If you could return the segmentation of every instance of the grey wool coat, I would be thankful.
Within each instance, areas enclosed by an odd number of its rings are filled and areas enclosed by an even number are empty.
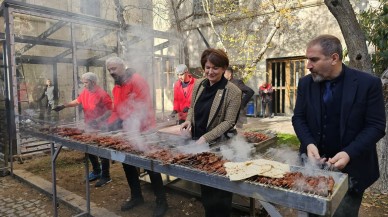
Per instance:
[[[229,130],[233,128],[236,123],[237,118],[240,110],[242,92],[237,86],[232,83],[228,81],[228,82],[224,89],[219,89],[217,92],[212,104],[207,125],[208,132],[202,136],[205,138],[206,142],[211,143],[216,142]],[[197,101],[204,89],[202,84],[207,79],[205,78],[197,80],[194,86],[192,94],[192,98],[189,111],[188,113],[187,120],[190,121],[193,127],[195,126],[195,119],[194,121],[195,113],[194,109]],[[222,99],[222,95],[225,95],[223,101]]]

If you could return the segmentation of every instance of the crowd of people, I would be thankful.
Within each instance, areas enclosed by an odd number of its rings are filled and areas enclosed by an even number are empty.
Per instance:
[[[298,85],[297,98],[292,123],[300,143],[300,154],[308,156],[306,161],[318,161],[349,174],[349,188],[334,216],[357,216],[364,191],[379,178],[379,170],[376,149],[376,142],[385,135],[385,109],[381,81],[372,75],[350,68],[342,63],[342,47],[338,38],[330,35],[322,35],[310,41],[306,49],[307,68],[311,73],[301,78]],[[196,79],[191,75],[186,65],[178,65],[175,70],[178,79],[174,84],[174,99],[171,117],[177,117],[181,131],[188,135],[198,144],[218,145],[231,138],[232,132],[244,122],[245,107],[254,94],[253,90],[242,81],[234,77],[234,70],[230,67],[229,58],[223,50],[208,48],[201,55],[200,63],[204,72],[204,77]],[[145,79],[133,69],[126,67],[125,61],[117,56],[106,59],[106,67],[115,82],[112,92],[113,99],[97,84],[98,78],[92,71],[82,75],[83,90],[77,99],[53,108],[56,112],[68,107],[83,106],[85,124],[93,129],[112,131],[120,129],[145,132],[155,127],[155,116],[149,88]],[[232,205],[232,192],[201,185],[201,197],[206,217],[226,217],[231,215]],[[137,168],[131,165],[122,164],[131,194],[121,207],[121,211],[128,211],[144,202]],[[156,199],[156,204],[153,216],[163,216],[168,209],[166,194],[160,173],[147,170]],[[89,174],[89,181],[98,180],[96,187],[103,186],[111,181],[109,173],[109,160],[101,158],[101,169],[98,157],[89,155],[94,170]],[[261,113],[263,117],[273,117],[272,104],[273,89],[270,82],[266,81],[258,88],[262,105]],[[49,94],[49,84],[45,93]]]

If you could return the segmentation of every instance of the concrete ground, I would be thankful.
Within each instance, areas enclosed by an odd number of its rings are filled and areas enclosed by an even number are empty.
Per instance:
[[[248,117],[247,124],[244,124],[243,130],[244,129],[249,129],[253,128],[261,130],[267,130],[274,131],[278,133],[280,133],[295,134],[291,121],[291,117],[287,116],[275,116],[272,118],[258,118]]]

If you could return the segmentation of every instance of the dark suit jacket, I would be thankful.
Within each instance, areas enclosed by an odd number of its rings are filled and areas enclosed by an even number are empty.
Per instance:
[[[237,79],[233,78],[229,81],[231,82],[237,86],[242,92],[242,98],[241,105],[241,109],[244,109],[249,101],[252,97],[254,95],[254,91],[251,88],[244,84],[244,83],[241,79]]]
[[[384,101],[382,93],[382,84],[380,79],[369,74],[349,68],[343,65],[345,74],[344,75],[342,99],[341,106],[340,129],[330,129],[333,130],[340,130],[341,149],[347,153],[350,157],[350,161],[347,166],[342,171],[348,173],[352,184],[355,190],[359,191],[363,191],[379,178],[379,168],[376,150],[376,144],[385,134],[385,125],[386,123]],[[300,152],[305,154],[307,145],[311,143],[317,146],[320,140],[321,132],[321,104],[320,84],[314,82],[311,75],[307,75],[299,80],[296,104],[292,121],[295,131],[301,143]],[[322,154],[320,149],[320,156]]]

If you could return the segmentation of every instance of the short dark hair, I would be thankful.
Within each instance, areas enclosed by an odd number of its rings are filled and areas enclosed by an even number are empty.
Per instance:
[[[332,35],[326,35],[328,34],[324,35],[321,35],[311,40],[307,45],[307,47],[311,47],[318,44],[322,47],[322,52],[326,57],[330,56],[335,53],[336,53],[339,55],[339,59],[342,60],[343,56],[343,51],[342,46],[340,40],[336,37]]]
[[[232,75],[234,72],[233,68],[231,67],[227,67],[227,69],[226,70],[231,72]]]
[[[222,67],[227,68],[229,65],[229,60],[227,55],[223,50],[219,49],[210,48],[205,50],[204,50],[201,56],[201,64],[203,69],[205,69],[205,65],[207,61],[209,61],[213,64],[218,67]]]

